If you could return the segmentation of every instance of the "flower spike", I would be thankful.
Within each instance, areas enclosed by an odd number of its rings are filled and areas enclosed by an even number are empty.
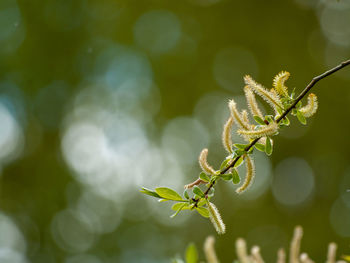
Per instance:
[[[207,161],[208,150],[206,147],[205,150],[204,148],[200,154],[199,159],[199,163],[202,169],[205,173],[209,175],[213,175],[215,174],[215,170],[209,165]]]
[[[249,123],[246,122],[238,111],[237,108],[235,101],[232,98],[229,102],[229,108],[231,112],[231,115],[234,119],[238,125],[240,127],[245,130],[249,130],[250,128],[250,127]]]
[[[248,189],[251,184],[253,181],[255,173],[255,169],[253,160],[252,159],[249,155],[245,155],[246,163],[246,168],[247,172],[245,180],[242,186],[237,189],[236,191],[237,193],[241,193]]]
[[[244,89],[245,94],[248,105],[250,111],[253,116],[258,116],[263,119],[263,115],[260,110],[257,103],[255,96],[253,92],[249,87],[250,86],[245,86]]]
[[[317,96],[315,94],[311,93],[308,96],[308,104],[300,109],[300,111],[304,116],[305,117],[310,117],[314,114],[316,113],[318,106]]]
[[[245,83],[255,92],[260,96],[268,103],[270,104],[275,111],[276,113],[278,108],[283,110],[283,106],[278,95],[274,93],[269,91],[266,89],[261,85],[257,83],[248,75],[247,74],[244,78]]]
[[[273,86],[279,95],[283,96],[284,97],[288,97],[288,88],[284,85],[285,81],[289,78],[290,74],[289,72],[283,71],[276,75],[273,81]]]
[[[224,234],[225,232],[225,225],[222,220],[221,217],[221,216],[218,210],[214,204],[208,201],[207,200],[207,204],[209,213],[209,217],[216,230],[218,233],[219,234]]]
[[[227,121],[224,126],[222,137],[222,141],[225,149],[230,153],[232,153],[232,135],[231,137],[232,126],[234,122],[234,120],[231,116]]]
[[[245,137],[248,137],[253,139],[262,137],[266,136],[270,136],[275,134],[278,130],[278,124],[275,122],[271,122],[270,124],[262,127],[256,130],[243,130],[241,129],[237,131],[237,133]]]

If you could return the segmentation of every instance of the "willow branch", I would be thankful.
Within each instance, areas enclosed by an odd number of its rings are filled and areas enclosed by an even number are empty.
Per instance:
[[[336,72],[341,69],[349,65],[350,65],[350,59],[345,61],[333,68],[329,70],[318,76],[314,77],[311,81],[295,100],[292,105],[285,110],[282,114],[282,115],[277,118],[276,121],[278,123],[284,118],[291,112],[293,108],[295,108],[299,101],[303,99],[314,86],[317,82]],[[239,159],[240,158],[244,158],[241,156],[237,156],[229,165],[221,170],[220,171],[219,175],[223,175],[224,174],[231,168],[236,164]],[[258,142],[261,137],[253,140],[244,150],[247,152]],[[215,184],[217,180],[217,179],[211,182],[204,193],[206,195],[208,194],[210,190]],[[195,207],[199,201],[199,199],[194,199],[195,203]]]

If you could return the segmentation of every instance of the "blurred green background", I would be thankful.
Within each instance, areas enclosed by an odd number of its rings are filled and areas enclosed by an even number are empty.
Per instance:
[[[193,240],[200,248],[205,237],[216,233],[210,222],[195,214],[185,213],[171,220],[169,205],[138,193],[140,187],[168,186],[182,192],[183,185],[192,181],[199,173],[197,157],[202,148],[209,147],[209,162],[218,165],[225,155],[221,142],[221,129],[229,114],[226,103],[231,98],[238,100],[240,108],[245,107],[242,75],[248,74],[267,87],[271,87],[273,76],[283,69],[292,73],[287,85],[301,91],[314,76],[350,57],[350,0],[325,0],[247,1],[219,0],[95,0],[53,1],[0,0],[0,262],[85,263],[116,262],[166,262],[177,253],[182,254],[187,244]],[[243,195],[236,195],[232,184],[219,183],[214,199],[227,225],[227,234],[217,237],[217,250],[222,262],[231,262],[235,258],[234,242],[237,237],[245,237],[249,245],[259,244],[266,262],[273,262],[278,248],[287,247],[295,224],[303,225],[305,234],[301,247],[317,262],[325,261],[327,242],[336,241],[342,253],[350,253],[350,191],[349,141],[350,68],[346,68],[318,83],[313,90],[319,96],[320,109],[305,127],[295,121],[276,138],[272,158],[256,153],[256,181],[250,191]]]

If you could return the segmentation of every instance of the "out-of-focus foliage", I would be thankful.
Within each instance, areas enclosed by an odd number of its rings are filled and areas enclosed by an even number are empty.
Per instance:
[[[197,156],[205,146],[211,149],[210,163],[219,163],[224,156],[220,136],[227,116],[226,101],[232,97],[243,107],[243,75],[250,74],[260,83],[271,83],[270,77],[283,69],[294,75],[288,86],[299,91],[316,75],[350,56],[350,0],[301,0],[271,1],[196,0],[174,1],[146,0],[142,1],[130,0],[27,1],[19,0],[0,0],[0,262],[86,263],[115,262],[167,262],[191,240],[199,244],[213,230],[207,221],[196,215],[170,219],[166,202],[160,205],[137,192],[140,187],[170,186],[179,192],[198,173]],[[215,197],[227,225],[228,234],[217,239],[218,254],[222,262],[231,262],[235,256],[230,253],[233,239],[238,236],[245,237],[249,243],[259,244],[266,262],[274,261],[276,249],[287,244],[290,231],[297,223],[309,232],[303,243],[304,248],[317,263],[323,260],[325,245],[329,240],[338,243],[340,252],[347,253],[350,234],[350,183],[348,124],[350,94],[350,72],[346,69],[318,84],[316,90],[321,106],[317,115],[306,127],[295,122],[275,140],[274,155],[268,159],[262,152],[255,157],[257,171],[255,183],[245,195],[237,196],[230,185],[220,185]]]

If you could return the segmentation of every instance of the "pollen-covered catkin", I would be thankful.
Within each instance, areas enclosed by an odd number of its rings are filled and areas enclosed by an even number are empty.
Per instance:
[[[209,213],[209,217],[216,230],[219,234],[224,234],[225,232],[225,225],[218,210],[214,204],[208,201],[207,200],[207,205]]]
[[[234,122],[234,120],[231,116],[227,121],[224,126],[222,137],[222,141],[225,149],[230,153],[232,153],[232,136],[231,134],[232,130],[232,126]]]
[[[206,147],[205,150],[204,148],[200,154],[199,159],[199,163],[202,169],[206,174],[213,175],[215,174],[215,170],[209,165],[207,161],[208,150]]]
[[[297,226],[296,228],[295,226],[293,238],[291,242],[290,249],[290,258],[289,262],[292,263],[299,263],[299,257],[301,240],[303,235],[303,231],[301,226]]]
[[[318,106],[317,96],[314,94],[312,93],[308,95],[308,104],[300,109],[300,111],[304,116],[305,117],[310,117],[314,114],[316,113]]]
[[[208,236],[205,241],[204,244],[204,252],[208,263],[219,263],[218,259],[217,258],[214,245],[215,243],[215,238],[212,236]]]
[[[286,97],[288,96],[288,90],[286,86],[284,85],[285,81],[289,78],[290,74],[289,72],[283,71],[278,74],[277,74],[273,80],[273,86],[279,95]]]
[[[237,108],[235,101],[233,99],[229,101],[229,110],[230,108],[231,115],[234,119],[239,127],[245,130],[249,130],[250,128],[250,124],[246,122],[238,111]]]
[[[258,116],[263,119],[264,118],[262,113],[259,108],[254,94],[252,90],[251,90],[249,86],[245,86],[244,89],[245,94],[248,106],[250,111],[253,116]]]
[[[244,78],[245,83],[255,92],[260,96],[268,103],[270,104],[273,109],[274,109],[276,113],[278,108],[283,109],[283,106],[281,101],[278,95],[274,93],[269,91],[266,89],[261,85],[257,83],[248,75],[247,74]]]
[[[279,127],[277,123],[275,122],[271,122],[271,123],[258,129],[254,130],[245,130],[241,129],[237,131],[237,133],[243,136],[245,136],[253,139],[262,137],[266,136],[270,136],[275,134],[278,130]]]
[[[245,155],[246,165],[246,175],[244,183],[236,190],[237,193],[241,193],[248,189],[252,182],[253,182],[255,173],[255,168],[253,159],[248,155]]]

